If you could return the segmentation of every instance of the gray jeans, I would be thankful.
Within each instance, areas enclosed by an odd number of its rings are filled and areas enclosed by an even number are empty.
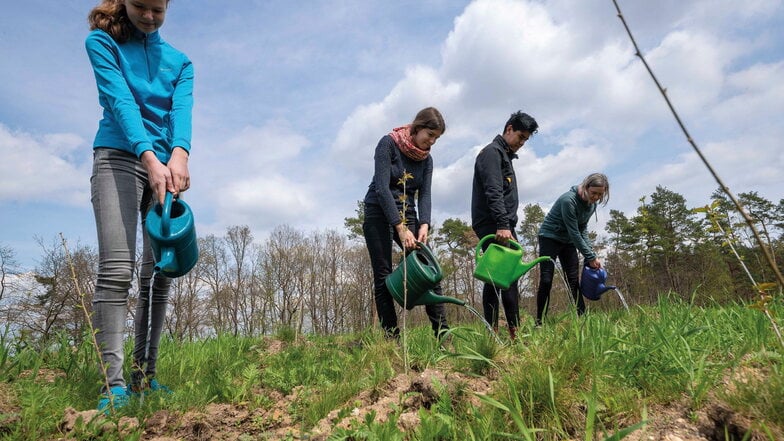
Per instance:
[[[95,216],[98,238],[99,265],[93,301],[93,326],[97,329],[96,338],[101,348],[102,361],[106,367],[109,387],[125,386],[123,371],[124,354],[123,350],[124,332],[127,319],[127,302],[131,288],[136,256],[137,229],[140,217],[142,221],[142,260],[139,273],[139,296],[134,323],[134,380],[143,376],[151,377],[155,375],[158,347],[165,317],[170,279],[153,273],[154,258],[144,226],[144,218],[152,203],[152,192],[148,184],[147,172],[136,156],[120,150],[108,148],[99,148],[94,151],[93,173],[91,179],[91,198]]]

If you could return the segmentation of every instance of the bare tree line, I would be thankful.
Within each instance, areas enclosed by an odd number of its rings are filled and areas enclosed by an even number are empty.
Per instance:
[[[231,226],[222,237],[211,235],[199,238],[200,260],[190,273],[173,281],[165,331],[175,339],[196,340],[220,334],[255,336],[271,334],[284,329],[298,333],[337,334],[364,330],[376,324],[371,268],[361,233],[362,210],[360,205],[355,218],[346,218],[347,233],[330,230],[306,233],[285,225],[277,228],[262,243],[255,240],[248,226]],[[773,278],[744,225],[718,190],[713,197],[723,214],[724,230],[733,232],[733,238],[719,236],[707,220],[687,208],[683,197],[660,186],[649,198],[642,198],[636,214],[630,215],[611,209],[605,237],[593,234],[594,245],[604,257],[612,279],[631,304],[653,304],[662,293],[673,293],[690,301],[697,290],[705,293],[698,302],[751,300],[756,292],[739,269],[738,262],[723,249],[726,241],[733,240],[760,282]],[[43,254],[36,271],[23,273],[11,248],[0,245],[0,321],[23,342],[46,342],[63,332],[74,341],[82,340],[88,321],[80,307],[80,291],[90,305],[97,266],[97,252],[89,247],[76,245],[70,252],[76,275],[75,281],[61,245],[37,240]],[[449,218],[432,231],[431,245],[443,270],[443,294],[457,297],[481,312],[481,283],[473,277],[477,239],[467,222]],[[740,195],[778,261],[784,253],[784,200],[776,205],[753,192]],[[517,234],[525,252],[524,261],[537,257],[537,231],[545,212],[538,204],[525,206]],[[521,313],[525,316],[534,312],[539,268],[534,268],[520,281]],[[550,306],[552,312],[571,310],[571,301],[564,284],[556,280]],[[478,321],[467,309],[447,304],[450,325]],[[598,302],[589,302],[589,308],[603,310],[621,308],[621,302],[611,294]],[[411,310],[408,321],[412,326],[428,322],[421,308]],[[128,326],[132,325],[136,293],[131,289]]]

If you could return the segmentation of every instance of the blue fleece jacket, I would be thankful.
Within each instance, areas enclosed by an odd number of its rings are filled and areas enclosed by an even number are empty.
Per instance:
[[[101,30],[94,30],[86,38],[85,45],[95,76],[98,89],[99,102],[103,109],[103,115],[92,147],[108,147],[126,151],[140,157],[144,151],[152,150],[161,162],[167,163],[174,148],[180,147],[190,152],[193,97],[193,66],[187,56],[163,41],[158,32],[147,34],[136,31],[129,41],[119,44],[108,34]]]

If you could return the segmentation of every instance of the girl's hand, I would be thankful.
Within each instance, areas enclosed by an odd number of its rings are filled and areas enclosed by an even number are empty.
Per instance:
[[[153,192],[153,198],[162,205],[164,202],[167,190],[173,190],[172,179],[172,175],[170,170],[167,166],[160,162],[152,151],[150,150],[144,152],[140,158],[143,165],[147,171],[148,177],[148,182]]]
[[[189,156],[187,151],[180,147],[175,147],[167,166],[170,171],[172,179],[172,187],[166,188],[176,196],[190,188],[190,179],[188,167],[188,160]]]
[[[412,250],[417,248],[416,241],[413,233],[409,230],[405,223],[401,223],[395,227],[398,235],[405,250],[407,251]]]
[[[417,237],[417,241],[421,242],[426,244],[427,243],[429,228],[428,224],[421,224],[419,228]]]

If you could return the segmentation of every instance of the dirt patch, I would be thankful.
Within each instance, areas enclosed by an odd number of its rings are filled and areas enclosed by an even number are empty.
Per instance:
[[[36,383],[44,383],[51,384],[55,382],[58,378],[65,378],[66,376],[65,372],[61,370],[49,369],[42,368],[35,371],[31,370],[27,370],[23,371],[19,374],[19,379],[31,378],[34,374],[36,379],[34,379]]]
[[[74,432],[86,432],[99,435],[112,434],[117,434],[120,438],[124,438],[130,435],[139,428],[139,420],[134,417],[122,417],[116,421],[111,420],[97,410],[79,411],[69,407],[65,409],[63,417],[58,427],[61,433],[67,434]]]
[[[0,436],[11,430],[11,427],[19,421],[21,409],[17,402],[17,398],[13,391],[11,386],[7,383],[0,383]]]
[[[111,422],[94,410],[83,412],[67,409],[60,427],[61,432],[66,435],[85,430],[91,433],[115,433],[122,435],[141,428],[143,441],[203,440],[236,441],[250,439],[307,439],[315,441],[324,441],[339,428],[349,430],[363,426],[370,414],[377,423],[388,422],[393,416],[397,416],[396,425],[401,430],[410,434],[421,424],[419,411],[429,409],[447,396],[453,406],[482,407],[476,394],[490,394],[495,384],[493,378],[468,376],[460,373],[426,369],[420,372],[414,370],[396,375],[385,383],[372,389],[362,391],[322,419],[313,427],[303,427],[291,417],[291,407],[302,400],[305,389],[296,387],[288,396],[272,390],[259,390],[254,392],[268,397],[273,404],[270,408],[251,408],[243,404],[211,404],[200,410],[182,413],[163,410],[156,412],[141,423],[134,418],[122,418],[117,422]],[[646,425],[625,437],[629,441],[715,441],[726,439],[760,441],[769,439],[750,418],[735,411],[718,396],[712,393],[706,400],[707,404],[701,409],[693,410],[691,400],[684,396],[680,401],[661,405],[653,405],[648,408]],[[757,367],[748,367],[731,372],[723,379],[725,391],[730,390],[733,385],[764,377],[766,373]],[[0,414],[12,414],[20,412],[8,385],[0,383]],[[636,424],[640,418],[638,414],[614,421],[617,426],[626,427]],[[773,433],[774,439],[784,439],[775,427]],[[272,344],[272,350],[281,350],[281,346]],[[0,436],[3,429],[3,422],[0,418]],[[86,429],[84,423],[92,421],[91,426]],[[574,412],[585,412],[584,408]]]
[[[419,409],[428,409],[440,399],[441,391],[446,391],[452,396],[460,389],[472,393],[467,396],[470,403],[478,407],[479,403],[474,393],[486,394],[491,390],[491,384],[487,379],[471,377],[457,373],[447,373],[436,370],[427,369],[420,373],[400,374],[390,380],[383,388],[369,391],[363,391],[352,401],[355,405],[348,415],[341,416],[341,410],[334,410],[317,424],[313,431],[315,440],[326,439],[334,428],[350,428],[364,421],[366,416],[374,412],[376,422],[386,422],[392,414],[399,410],[401,413],[396,424],[401,430],[410,431],[419,425]]]
[[[690,411],[687,405],[680,403],[673,403],[667,406],[654,406],[649,409],[647,415],[647,422],[645,426],[628,435],[624,440],[633,441],[651,441],[655,440],[668,441],[709,441],[712,439],[707,437],[702,433],[698,424],[690,419]],[[633,421],[626,424],[629,426],[634,425],[637,421]]]
[[[303,428],[297,425],[290,416],[289,405],[295,402],[300,391],[296,389],[288,396],[273,392],[265,391],[276,405],[269,409],[250,409],[243,405],[221,404],[212,404],[200,411],[190,411],[183,414],[164,410],[156,412],[144,421],[142,440],[157,441],[183,440],[192,441],[212,440],[231,441],[248,438],[257,439],[279,439],[304,437],[313,440],[324,440],[338,427],[349,428],[364,421],[365,417],[371,413],[375,412],[375,421],[386,422],[394,412],[401,411],[397,423],[399,429],[408,431],[416,428],[420,423],[418,414],[420,409],[428,409],[441,398],[442,393],[461,394],[473,405],[480,405],[474,393],[489,393],[492,384],[486,379],[428,369],[420,373],[415,372],[397,375],[380,388],[362,392],[349,401],[354,407],[349,411],[334,410],[313,428]],[[93,430],[100,433],[115,432],[123,434],[130,428],[138,428],[139,422],[127,417],[114,426],[94,410],[79,412],[68,408],[60,425],[62,433],[67,434],[78,429],[80,418],[82,423],[92,422]]]
[[[265,349],[265,352],[272,355],[279,353],[285,348],[285,343],[279,340],[271,339],[266,339],[267,345]]]
[[[718,441],[733,440],[766,441],[771,439],[757,428],[753,420],[734,411],[727,405],[717,400],[707,404],[705,408],[695,411],[690,410],[685,398],[682,403],[674,403],[664,406],[654,406],[648,410],[647,425],[624,438],[629,441],[650,441],[654,440],[673,441]],[[782,434],[773,430],[774,439],[783,439]],[[635,423],[630,421],[629,426]]]

